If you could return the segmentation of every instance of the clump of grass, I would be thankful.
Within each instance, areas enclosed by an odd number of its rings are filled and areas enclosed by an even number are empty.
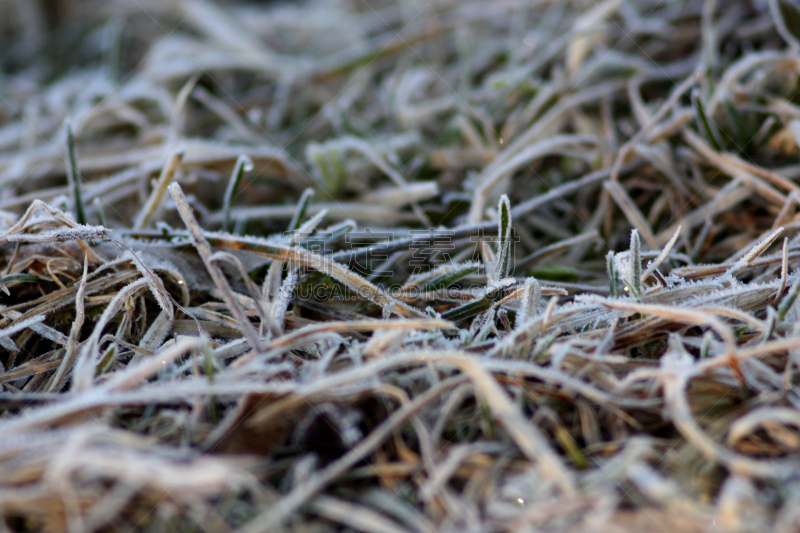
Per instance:
[[[6,1],[0,23],[3,98],[0,108],[0,529],[15,531],[215,530],[240,532],[333,530],[394,531],[795,531],[798,517],[800,427],[798,293],[798,78],[796,11],[788,2],[487,2],[326,2],[216,5],[208,1],[151,4],[63,2],[50,14],[38,2]]]

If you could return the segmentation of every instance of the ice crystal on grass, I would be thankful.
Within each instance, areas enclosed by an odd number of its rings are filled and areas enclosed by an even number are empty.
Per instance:
[[[641,531],[655,524],[667,531],[791,531],[797,516],[800,384],[798,156],[796,10],[783,0],[715,2],[545,2],[433,1],[419,14],[413,1],[260,3],[187,0],[169,4],[59,2],[57,8],[10,0],[0,18],[2,97],[0,126],[0,529],[22,531],[210,530],[219,531]]]

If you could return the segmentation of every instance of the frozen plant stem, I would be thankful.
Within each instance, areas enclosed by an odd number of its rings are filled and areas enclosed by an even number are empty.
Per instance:
[[[212,258],[213,253],[210,246],[203,236],[203,232],[196,220],[179,184],[174,183],[169,186],[169,191],[176,204],[180,215],[190,234],[193,243],[215,285],[220,291],[225,302],[234,318],[242,329],[252,347],[260,352],[264,352],[264,346],[257,332],[236,301],[226,278]]]
[[[171,153],[166,164],[164,165],[154,188],[136,220],[134,224],[134,229],[141,229],[146,227],[162,202],[163,197],[174,177],[176,172],[179,167],[184,155],[184,151],[180,149]]]

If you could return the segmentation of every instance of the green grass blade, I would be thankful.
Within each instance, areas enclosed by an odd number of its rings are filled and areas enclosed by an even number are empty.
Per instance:
[[[240,155],[238,158],[233,170],[227,187],[224,195],[223,204],[224,216],[223,227],[223,231],[230,231],[231,226],[230,221],[230,211],[232,200],[244,173],[253,170],[253,162],[247,155]]]
[[[510,270],[512,245],[511,247],[512,219],[509,198],[503,194],[498,205],[498,243],[496,263],[492,275],[493,281],[498,281],[508,277]]]
[[[491,307],[493,303],[501,298],[503,293],[503,288],[495,288],[497,289],[488,291],[483,295],[460,306],[442,313],[442,319],[454,321],[454,322],[475,316]]]
[[[642,292],[642,281],[641,258],[641,244],[638,232],[635,228],[631,231],[630,253],[630,258],[629,256],[631,276],[630,282],[631,284],[630,289],[635,297],[639,297]]]
[[[72,206],[76,221],[80,224],[87,225],[87,220],[81,195],[81,180],[77,160],[74,137],[71,125],[68,121],[66,127],[67,153],[67,173],[68,185],[71,195]]]
[[[781,300],[777,310],[777,318],[779,322],[782,321],[797,299],[798,295],[800,295],[800,275],[796,275],[794,283],[792,284],[788,293]]]
[[[614,255],[615,255],[613,251],[609,251],[606,256],[607,270],[609,281],[610,294],[613,298],[619,295],[619,278],[616,269],[614,265]]]
[[[691,98],[697,120],[702,129],[703,133],[710,144],[714,149],[719,152],[723,151],[723,148],[719,133],[711,120],[706,113],[703,103],[698,90],[695,89],[692,93]]]
[[[297,208],[289,224],[288,230],[290,232],[296,231],[301,225],[306,215],[309,204],[315,193],[313,189],[307,188],[303,193],[298,203]]]

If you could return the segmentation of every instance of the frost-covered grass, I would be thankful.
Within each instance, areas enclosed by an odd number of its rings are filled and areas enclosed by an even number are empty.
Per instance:
[[[791,0],[574,0],[312,0],[294,3],[194,0],[0,1],[0,531],[415,531],[760,531],[793,532],[800,526],[800,239],[800,5]]]

